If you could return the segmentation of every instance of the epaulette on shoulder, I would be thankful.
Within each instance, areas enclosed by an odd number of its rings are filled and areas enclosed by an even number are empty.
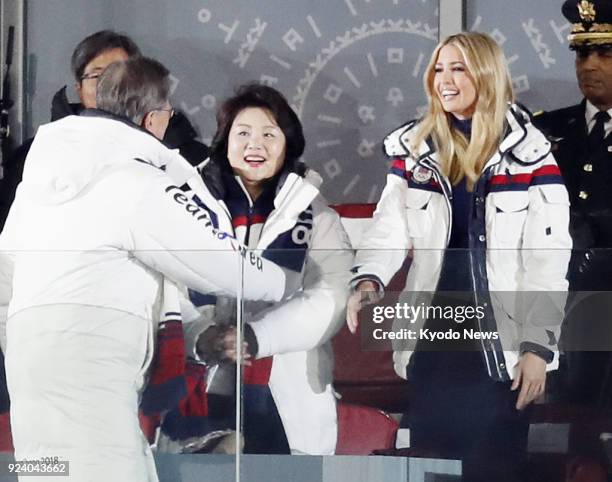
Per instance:
[[[534,115],[534,123],[538,128],[543,129],[546,133],[551,134],[555,137],[557,136],[557,132],[561,129],[563,130],[569,127],[581,117],[584,116],[584,111],[581,105],[575,105],[548,111],[539,112],[537,116]]]

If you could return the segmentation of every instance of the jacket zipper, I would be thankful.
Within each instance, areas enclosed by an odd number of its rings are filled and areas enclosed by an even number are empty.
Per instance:
[[[474,259],[474,244],[470,242],[470,267],[474,289],[474,298],[477,305],[481,298],[480,293],[483,293],[482,297],[484,302],[483,306],[487,307],[491,317],[495,322],[495,328],[498,329],[497,322],[492,307],[488,282],[488,274],[486,271],[486,259],[484,269],[486,276],[486,285],[482,290],[478,290],[475,269],[477,263]],[[500,366],[501,363],[498,356],[497,349],[494,341],[490,341],[491,352],[499,381],[504,381],[510,378],[508,370],[506,366]],[[494,167],[502,162],[503,157],[500,153],[498,161],[489,165],[481,174],[479,181],[487,178]],[[482,223],[485,227],[485,232],[484,236],[486,237],[486,219],[483,219],[486,215],[484,203],[487,195],[483,192],[479,192],[479,196],[483,205],[481,208],[483,217]],[[485,360],[487,364],[487,368],[490,376],[493,376],[488,353],[486,349],[485,340],[481,340]],[[478,322],[479,329],[482,333],[482,323],[479,318]],[[505,376],[501,371],[505,370]]]
[[[447,208],[448,222],[446,246],[449,245],[452,228],[452,188],[449,187],[450,182],[436,167],[433,163],[423,163],[433,170],[436,176],[438,181],[442,187]],[[475,264],[473,247],[469,245],[470,268],[472,291],[474,295],[474,301],[477,306],[480,298],[478,294],[476,277],[474,268]],[[485,341],[481,340],[481,347],[489,375],[492,375],[491,368],[486,349]],[[498,365],[497,355],[494,350],[493,355],[496,362],[496,368],[499,378],[503,378]],[[444,255],[442,261],[440,268],[440,274],[443,272],[447,258]],[[498,162],[488,167],[486,171],[481,176],[486,175],[493,166],[501,162],[501,156]],[[478,328],[482,333],[482,326],[480,318],[478,321]],[[437,293],[440,281],[439,277],[435,290]],[[487,303],[490,310],[490,299]],[[474,207],[472,202],[472,208]]]
[[[475,305],[479,305],[480,298],[475,271],[476,261],[475,262],[474,251],[475,247],[470,241],[472,230],[472,217],[470,215],[468,231],[468,239],[470,263],[470,270],[474,300]],[[482,352],[487,368],[489,376],[493,375],[491,366],[484,339],[481,342]],[[478,204],[481,197],[479,192],[474,199],[473,197],[472,209],[474,209],[474,203]],[[477,184],[491,171],[488,169],[482,173]],[[482,323],[479,317],[477,321],[479,332],[483,331]],[[494,356],[496,363],[496,369],[500,378],[501,378],[501,374],[497,365],[497,358],[495,354]],[[484,303],[489,309],[491,312],[490,299]],[[485,216],[486,214],[484,206],[482,208],[482,215]],[[480,202],[484,203],[484,195]]]

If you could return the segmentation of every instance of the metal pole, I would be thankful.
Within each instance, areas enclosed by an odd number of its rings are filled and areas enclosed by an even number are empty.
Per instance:
[[[242,359],[243,327],[243,299],[244,277],[244,257],[239,256],[239,270],[238,277],[239,281],[236,299],[236,327],[237,331],[236,336],[236,383],[235,388],[236,392],[235,403],[235,409],[236,413],[235,420],[236,433],[235,442],[235,482],[240,482],[241,476],[241,452],[242,448],[241,444],[242,436]]]
[[[440,0],[439,7],[439,38],[441,39],[453,34],[458,33],[465,30],[465,0]]]
[[[25,68],[24,64],[25,54],[25,0],[0,0],[0,64],[2,68],[2,73],[0,77],[4,78],[7,50],[7,43],[9,39],[9,28],[13,27],[13,36],[12,63],[9,74],[10,90],[13,103],[9,111],[9,131],[10,139],[15,146],[23,143],[25,105],[24,98],[24,78]],[[4,92],[0,92],[1,99]],[[0,180],[3,175],[0,171]]]

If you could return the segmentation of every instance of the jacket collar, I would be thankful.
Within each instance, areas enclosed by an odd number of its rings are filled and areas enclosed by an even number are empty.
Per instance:
[[[301,213],[305,211],[319,194],[319,189],[322,179],[314,170],[308,170],[303,178],[294,172],[288,174],[274,200],[274,209],[269,216],[266,223],[268,228],[263,231],[259,243],[260,246],[267,246],[280,234],[292,228],[297,221]]]
[[[86,109],[82,109],[79,114],[80,116],[85,117],[94,117],[108,119],[117,121],[146,134],[152,137],[157,140],[161,143],[153,134],[137,124],[133,122],[129,119],[125,117],[114,114],[101,109],[93,108]]]
[[[259,244],[264,246],[276,237],[279,233],[291,228],[300,214],[305,211],[319,194],[319,189],[322,182],[320,175],[311,169],[307,169],[303,176],[295,172],[286,171],[281,174],[278,182],[276,194],[274,198],[274,209],[268,217],[266,223],[268,227],[262,234]],[[210,159],[203,165],[201,174],[204,184],[219,204],[229,216],[229,212],[223,200],[226,192],[224,187],[220,169],[215,161]]]
[[[506,131],[498,149],[500,157],[515,147],[527,137],[527,131],[526,124],[530,122],[529,115],[526,110],[521,109],[515,104],[511,105],[506,114]]]
[[[518,104],[510,104],[506,114],[506,129],[504,135],[497,151],[485,165],[485,169],[498,162],[507,154],[511,152],[513,159],[526,164],[530,164],[538,161],[550,151],[550,145],[543,135],[532,126],[530,114],[527,109]],[[414,121],[389,134],[385,140],[385,150],[389,156],[406,156],[410,155],[409,146],[416,132],[416,122]],[[439,167],[439,163],[436,150],[430,137],[419,145],[417,158],[412,160],[417,164],[435,165]],[[534,143],[538,149],[531,150],[525,148],[527,138]]]
[[[294,201],[299,198],[303,198],[309,204],[319,193],[319,189],[322,182],[322,179],[318,173],[309,168],[304,177],[292,172],[287,174],[285,178],[279,181],[279,189],[275,198],[275,207],[278,208],[290,201]]]
[[[274,205],[275,209],[283,208],[287,210],[287,204],[300,201],[298,204],[303,204],[302,199],[306,204],[299,212],[306,208],[319,193],[319,189],[323,179],[313,169],[306,169],[302,176],[299,171],[284,170],[281,174],[278,181],[274,198]],[[226,190],[225,183],[223,179],[224,175],[219,163],[212,158],[208,158],[203,164],[200,170],[202,178],[209,191],[214,195],[217,200],[223,200],[226,194]]]
[[[413,120],[396,129],[386,136],[383,142],[383,150],[388,157],[406,157],[411,156],[410,145],[412,140],[416,133],[418,124],[418,120]],[[419,154],[417,160],[430,156],[434,151],[434,146],[430,139],[428,139],[421,142],[419,149]]]

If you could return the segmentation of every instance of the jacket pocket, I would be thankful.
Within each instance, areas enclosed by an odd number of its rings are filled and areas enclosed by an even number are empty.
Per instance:
[[[535,187],[537,190],[532,197],[532,204],[530,208],[530,216],[527,222],[526,232],[528,236],[524,243],[525,247],[529,249],[541,249],[556,248],[571,249],[572,243],[569,234],[569,197],[565,186],[558,184],[548,184]]]
[[[423,237],[427,231],[430,223],[427,210],[432,195],[431,191],[416,189],[408,189],[406,196],[406,207],[405,212],[408,228],[409,236],[415,238]]]
[[[545,202],[549,204],[553,204],[570,205],[569,196],[567,190],[564,185],[554,184],[550,184],[539,188],[541,192]]]
[[[512,248],[517,249],[520,247],[520,243],[529,205],[529,199],[527,191],[506,191],[489,194],[495,211],[494,218],[493,236],[495,240],[495,244],[491,247],[504,248]]]

